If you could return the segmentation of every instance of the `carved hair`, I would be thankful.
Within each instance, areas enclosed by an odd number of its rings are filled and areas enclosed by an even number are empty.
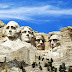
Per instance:
[[[31,27],[27,26],[22,26],[21,28],[23,31],[24,27],[25,27],[29,28],[32,32],[33,30]]]
[[[11,25],[15,25],[17,32],[17,33],[21,33],[21,31],[20,27],[18,23],[14,21],[9,21],[5,27],[4,27],[3,31],[3,35],[6,36],[6,28],[7,26],[13,24]]]
[[[33,37],[32,42],[34,44],[31,44],[35,46],[35,39],[34,32],[32,28],[28,26],[23,26],[19,28],[21,28],[21,33],[22,35],[22,30],[23,32],[24,28],[28,28],[32,33],[32,39]]]
[[[32,33],[33,35],[33,31],[34,32],[32,28],[28,26],[21,26],[23,27],[20,27],[22,31],[25,27],[27,27]]]
[[[39,36],[41,36],[43,40],[43,44],[45,41],[44,36],[41,34],[37,35],[36,36],[36,37]],[[36,40],[36,38],[34,39]]]

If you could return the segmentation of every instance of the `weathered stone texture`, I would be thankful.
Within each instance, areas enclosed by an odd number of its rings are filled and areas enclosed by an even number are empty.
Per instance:
[[[72,66],[72,27],[69,26],[62,29],[61,31],[51,32],[48,34],[43,33],[39,33],[35,31],[34,31],[29,27],[26,28],[26,30],[22,31],[17,23],[13,21],[10,21],[12,22],[8,24],[7,29],[5,29],[7,33],[8,31],[9,32],[9,28],[11,29],[12,33],[12,35],[10,32],[10,34],[8,33],[8,36],[6,33],[5,38],[3,33],[5,26],[4,28],[5,24],[1,21],[0,22],[0,62],[1,66],[0,68],[0,72],[23,72],[23,68],[25,68],[26,72],[45,72],[48,70],[44,67],[44,63],[47,62],[47,59],[53,58],[53,62],[54,60],[53,65],[57,68],[59,68],[59,64],[60,65],[63,63],[67,64],[66,65],[66,67]],[[37,47],[35,43],[37,42],[35,42],[36,40],[36,36],[38,35],[42,35],[44,39],[42,39],[44,47],[44,49],[38,50],[37,50],[36,46]],[[37,62],[38,64],[40,61],[41,67],[42,65],[43,70],[40,70],[39,67],[33,68],[32,69],[31,65],[33,62]],[[20,66],[22,65],[22,61],[23,61],[27,64],[29,65],[27,66]],[[25,37],[26,39],[26,42],[22,37],[21,39],[22,32]],[[41,58],[44,58],[44,61],[38,59],[40,55]],[[18,60],[14,62],[13,60]],[[14,31],[13,29],[15,29],[15,33]],[[52,45],[56,44],[55,45],[55,46]],[[33,38],[33,42],[32,40]],[[3,67],[4,65],[4,69]]]

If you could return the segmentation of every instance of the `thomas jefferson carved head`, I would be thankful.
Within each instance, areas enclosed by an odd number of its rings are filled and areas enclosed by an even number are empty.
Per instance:
[[[21,37],[22,41],[29,43],[32,43],[34,38],[33,31],[30,27],[26,26],[25,26],[21,28]]]

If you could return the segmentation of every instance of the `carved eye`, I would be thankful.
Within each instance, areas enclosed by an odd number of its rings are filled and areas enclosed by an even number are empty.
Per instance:
[[[24,31],[21,33],[26,33],[26,31]]]
[[[57,39],[53,39],[54,42],[57,42]]]
[[[72,28],[71,31],[72,33]]]
[[[51,42],[51,40],[48,41]]]
[[[44,40],[41,41],[44,43]]]
[[[40,40],[41,39],[37,39],[38,43]]]
[[[29,34],[33,34],[29,31],[28,32]]]
[[[11,25],[11,29],[15,29],[14,30],[17,28],[12,26]]]
[[[6,29],[9,29],[9,26],[7,26]]]

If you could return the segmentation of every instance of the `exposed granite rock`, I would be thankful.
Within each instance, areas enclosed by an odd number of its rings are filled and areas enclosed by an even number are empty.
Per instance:
[[[44,43],[44,49],[40,50],[37,50],[37,47],[35,43],[35,45],[31,45],[33,44],[29,42],[24,42],[21,38],[22,33],[25,33],[27,32],[25,31],[22,32],[19,26],[16,22],[12,21],[12,22],[16,24],[13,25],[13,24],[10,25],[11,24],[7,24],[11,27],[16,30],[16,34],[14,31],[13,34],[17,37],[15,37],[10,34],[9,37],[7,34],[4,38],[3,36],[3,32],[4,28],[2,28],[6,25],[1,21],[0,22],[1,24],[0,25],[1,29],[0,27],[0,72],[24,72],[26,69],[26,72],[46,72],[47,70],[48,69],[44,67],[44,64],[49,62],[46,60],[48,60],[52,58],[53,60],[53,67],[54,65],[57,69],[57,72],[59,72],[59,65],[62,65],[60,64],[65,63],[67,68],[72,66],[72,27],[69,26],[62,29],[61,31],[51,32],[48,34],[43,33],[39,33],[35,31],[33,31],[29,26],[28,28],[30,29],[26,29],[28,34],[27,35],[28,36],[27,39],[29,39],[29,37],[35,39],[34,41],[37,41],[36,38],[37,35],[42,35],[43,37],[42,41],[44,41],[41,43]],[[35,67],[37,68],[32,68],[32,64],[35,62],[39,65],[37,66]],[[29,36],[30,35],[32,34],[33,35],[34,32],[34,36]],[[42,66],[42,70],[40,70],[41,68]],[[11,31],[13,31],[12,28]],[[9,31],[7,30],[6,30],[7,32]],[[37,40],[40,41],[40,39]],[[32,31],[29,30],[31,29]],[[27,34],[23,35],[25,36],[25,35]]]
[[[5,25],[0,19],[0,28],[5,26]]]

